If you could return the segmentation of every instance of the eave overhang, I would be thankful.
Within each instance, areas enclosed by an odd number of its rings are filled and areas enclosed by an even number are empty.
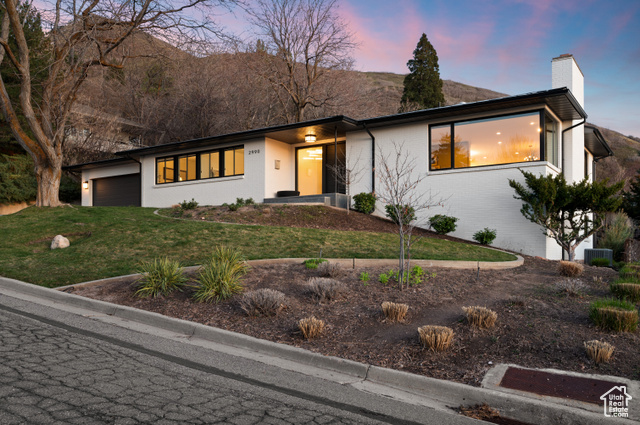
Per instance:
[[[480,114],[489,116],[501,114],[510,109],[534,108],[543,105],[548,106],[560,120],[565,121],[586,119],[587,114],[567,87],[555,89],[469,103],[465,103],[442,107],[416,111],[362,120],[360,122],[371,128],[429,120],[430,121],[452,121],[459,116]]]
[[[329,140],[333,141],[337,133],[337,138],[345,138],[347,132],[359,129],[357,121],[345,116],[335,116],[327,118],[296,123],[233,133],[217,136],[184,141],[137,149],[117,152],[116,155],[141,156],[152,154],[173,152],[182,150],[203,148],[217,145],[238,143],[257,138],[272,138],[281,142],[292,144],[303,143],[305,135],[314,134],[317,139],[316,143]]]
[[[62,167],[63,170],[68,171],[75,172],[92,169],[105,167],[110,166],[122,165],[128,163],[136,163],[136,161],[130,158],[126,157],[117,158],[97,161],[67,166]]]
[[[585,125],[584,130],[584,141],[586,149],[591,153],[596,161],[614,155],[612,150],[601,133],[598,128],[589,125]]]

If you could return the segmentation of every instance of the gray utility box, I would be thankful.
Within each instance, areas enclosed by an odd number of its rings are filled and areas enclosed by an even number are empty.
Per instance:
[[[608,260],[610,268],[613,264],[613,251],[610,249],[585,249],[584,254],[584,260],[585,264],[591,265],[593,259],[600,258],[604,258]]]

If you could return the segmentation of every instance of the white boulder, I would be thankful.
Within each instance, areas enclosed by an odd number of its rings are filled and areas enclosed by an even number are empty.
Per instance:
[[[64,248],[65,248],[71,245],[70,244],[69,240],[65,237],[61,235],[56,235],[52,241],[51,245],[51,249]]]

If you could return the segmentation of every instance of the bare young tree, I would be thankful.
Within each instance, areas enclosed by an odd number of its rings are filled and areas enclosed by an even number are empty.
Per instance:
[[[399,244],[399,266],[398,281],[400,290],[407,284],[407,277],[410,265],[410,255],[411,247],[414,241],[413,234],[415,229],[420,224],[417,218],[422,211],[437,206],[443,206],[445,199],[439,198],[438,194],[421,188],[422,182],[427,178],[427,174],[418,172],[415,157],[410,155],[409,151],[404,150],[404,144],[393,143],[391,153],[385,154],[380,150],[377,155],[378,166],[376,168],[380,184],[377,199],[385,205],[391,217],[398,226]]]
[[[19,110],[7,93],[3,78],[0,78],[0,107],[14,137],[33,159],[38,186],[36,206],[57,206],[61,204],[59,200],[59,188],[64,155],[64,147],[67,124],[79,92],[93,68],[123,69],[125,57],[121,48],[125,42],[141,32],[154,33],[174,43],[200,38],[215,28],[208,19],[204,9],[226,3],[230,0],[152,0],[111,2],[106,0],[58,0],[50,6],[51,10],[41,10],[44,17],[50,19],[47,40],[50,45],[46,60],[46,71],[47,77],[39,89],[41,101],[36,102],[30,59],[30,51],[19,12],[18,0],[1,0],[0,7],[2,18],[0,29],[0,61],[8,60],[15,69],[20,81]],[[15,40],[15,48],[11,48],[10,37]]]
[[[286,115],[287,122],[297,122],[304,121],[307,107],[319,108],[331,103],[338,94],[339,90],[333,90],[335,78],[340,71],[351,69],[353,61],[351,54],[356,44],[346,24],[337,14],[338,0],[256,0],[247,10],[250,21],[255,28],[256,36],[260,41],[251,44],[260,46],[258,53],[262,55],[263,65],[255,70],[273,86],[284,111],[291,110]]]

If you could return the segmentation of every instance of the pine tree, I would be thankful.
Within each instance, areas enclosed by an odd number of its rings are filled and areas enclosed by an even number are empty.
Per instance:
[[[626,214],[631,218],[635,220],[640,220],[640,169],[637,175],[630,182],[630,186],[628,191],[623,192],[623,202],[622,207]]]
[[[423,33],[414,52],[414,57],[406,63],[411,73],[404,78],[404,88],[399,112],[437,107],[444,105],[444,96],[442,90],[443,83],[440,77],[437,52],[424,33]]]

